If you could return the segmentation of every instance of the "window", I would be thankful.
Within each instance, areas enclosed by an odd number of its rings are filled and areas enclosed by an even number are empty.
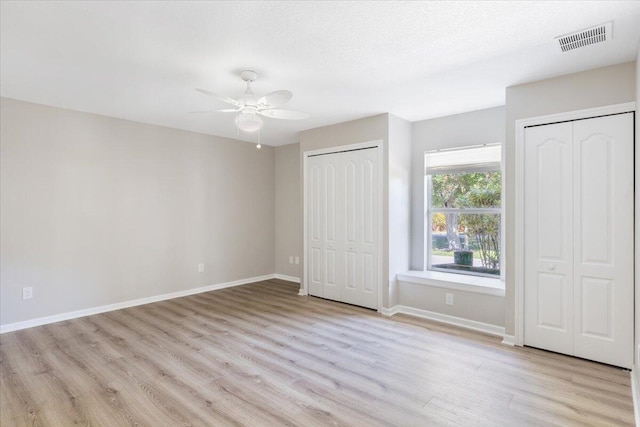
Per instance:
[[[502,212],[501,192],[502,184],[501,161],[501,144],[492,144],[452,150],[444,150],[425,153],[426,224],[427,236],[427,269],[432,270],[492,277],[500,277],[501,256]]]

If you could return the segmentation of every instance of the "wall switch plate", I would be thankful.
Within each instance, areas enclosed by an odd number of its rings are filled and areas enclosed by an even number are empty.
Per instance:
[[[289,263],[292,264],[294,263],[294,258],[293,256],[289,256]]]
[[[204,264],[200,263],[202,264],[198,264],[198,272],[202,273],[203,271],[204,273]]]
[[[454,305],[454,297],[452,293],[446,293],[445,295],[445,299],[446,305]]]
[[[33,288],[31,287],[24,287],[22,290],[22,296],[23,300],[29,299],[33,298]]]
[[[295,259],[295,264],[299,264],[299,256],[296,256]]]

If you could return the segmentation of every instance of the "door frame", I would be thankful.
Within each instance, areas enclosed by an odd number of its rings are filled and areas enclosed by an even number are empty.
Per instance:
[[[378,234],[378,283],[376,283],[377,299],[377,311],[380,312],[382,305],[383,261],[383,221],[384,217],[383,212],[383,200],[384,196],[383,189],[383,140],[373,140],[364,142],[306,151],[303,152],[303,224],[303,274],[301,280],[301,286],[298,295],[308,295],[308,231],[307,227],[308,199],[307,185],[308,181],[308,158],[312,156],[337,153],[362,149],[373,148],[377,148],[378,152],[377,185],[379,193],[377,210],[379,215]]]
[[[520,119],[515,121],[515,211],[515,243],[514,247],[515,257],[515,263],[514,267],[515,277],[514,289],[515,311],[514,321],[515,325],[514,335],[514,344],[518,346],[524,346],[524,215],[525,211],[524,202],[524,160],[525,128],[530,126],[551,124],[561,122],[592,118],[600,116],[624,113],[635,112],[636,108],[636,102],[623,103],[586,109]],[[640,213],[637,207],[639,197],[635,197],[636,212],[634,219],[634,251],[636,264],[638,260],[638,253],[635,235],[635,224],[640,218]],[[637,166],[634,170],[634,179],[637,185],[640,181],[640,172]],[[637,281],[635,263],[634,264],[634,292]],[[635,150],[636,161],[640,155],[640,150]],[[640,164],[639,162],[634,161],[634,164]]]

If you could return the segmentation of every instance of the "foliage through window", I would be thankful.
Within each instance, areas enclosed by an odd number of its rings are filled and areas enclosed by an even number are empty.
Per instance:
[[[429,269],[478,275],[500,276],[501,246],[501,194],[500,147],[490,146],[494,153],[483,147],[470,149],[452,150],[443,154],[439,152],[426,154],[427,224],[429,240],[427,265]],[[453,159],[450,164],[446,164],[447,158]]]

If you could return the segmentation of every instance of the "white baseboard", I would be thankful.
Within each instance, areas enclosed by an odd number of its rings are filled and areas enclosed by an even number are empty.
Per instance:
[[[275,274],[260,276],[243,279],[175,292],[106,305],[70,312],[2,325],[0,325],[0,334],[57,322],[121,309],[177,298],[221,289],[267,280],[277,278]]]
[[[632,392],[632,398],[633,402],[634,414],[636,425],[640,425],[640,385],[638,377],[638,366],[635,364],[630,372],[630,376]]]
[[[398,307],[397,305],[390,308],[382,307],[379,311],[380,313],[386,316],[392,316],[400,312]]]
[[[390,316],[398,313],[410,315],[427,319],[464,328],[492,335],[503,337],[505,336],[505,328],[500,326],[485,323],[458,317],[430,311],[402,305],[397,305],[388,309],[386,308],[381,309],[381,313]]]
[[[301,283],[301,279],[298,277],[290,276],[276,273],[275,275],[274,273],[274,278],[287,281],[296,283],[300,284]]]
[[[516,344],[515,336],[513,335],[507,335],[505,334],[503,339],[502,344],[510,346],[515,346]]]

